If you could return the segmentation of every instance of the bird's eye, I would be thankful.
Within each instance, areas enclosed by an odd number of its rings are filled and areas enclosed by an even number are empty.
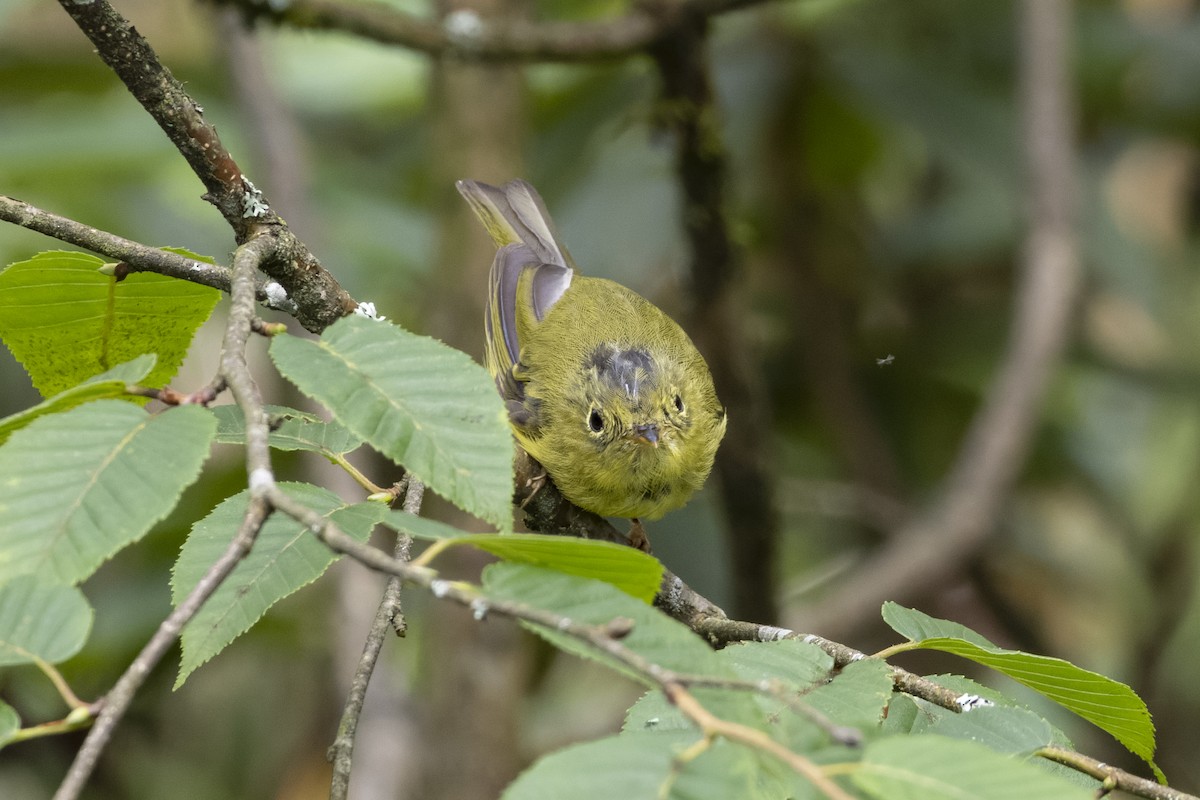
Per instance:
[[[592,409],[588,417],[588,425],[590,430],[595,433],[600,433],[604,427],[604,419],[601,413],[597,409]]]
[[[681,396],[677,393],[674,397],[674,405],[677,412],[682,413],[684,412],[684,404]]]

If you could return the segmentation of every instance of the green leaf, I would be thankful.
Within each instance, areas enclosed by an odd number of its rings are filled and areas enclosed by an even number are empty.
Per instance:
[[[271,422],[271,430],[268,441],[271,447],[284,451],[302,450],[319,453],[329,458],[346,454],[358,448],[363,441],[337,422],[327,422],[312,414],[281,406],[267,405],[265,409]],[[245,420],[241,410],[235,405],[223,405],[212,409],[218,421],[216,442],[225,444],[245,444]]]
[[[47,582],[76,583],[89,576],[107,557],[140,538],[173,508],[183,490],[194,481],[208,452],[215,425],[212,415],[200,406],[181,406],[153,415],[132,404],[116,400],[98,400],[61,413],[40,418],[13,434],[0,449],[0,540],[0,582],[20,574],[35,574]]]
[[[432,489],[460,507],[508,532],[511,528],[513,443],[502,404],[490,375],[465,354],[428,337],[417,336],[391,324],[350,315],[333,324],[318,342],[285,335],[274,337],[269,351],[279,370],[306,394],[324,404],[342,424],[418,477]]]
[[[853,783],[872,797],[888,800],[1091,800],[1093,793],[1012,756],[1002,755],[975,743],[936,736],[915,735],[882,738],[869,744],[858,767],[850,774]]]
[[[755,683],[771,680],[780,686],[786,698],[761,692],[741,691],[744,700],[756,703],[760,713],[753,725],[769,732],[773,738],[795,751],[807,751],[829,740],[827,731],[815,723],[810,712],[814,710],[824,716],[824,712],[809,701],[812,691],[819,691],[830,679],[834,660],[821,649],[799,639],[785,639],[774,642],[748,642],[729,645],[718,651],[718,657],[730,666],[739,679]],[[708,703],[718,702],[715,698]]]
[[[15,578],[0,586],[0,666],[33,663],[39,660],[52,664],[64,661],[77,653],[86,641],[91,628],[93,612],[82,593],[74,587],[39,583],[35,577],[27,575]]]
[[[811,691],[804,697],[804,701],[838,724],[856,728],[865,733],[869,733],[879,727],[885,710],[893,695],[893,683],[890,669],[886,663],[877,659],[864,659],[846,665],[832,681]]]
[[[0,700],[0,749],[11,741],[13,737],[20,729],[20,718],[15,709]]]
[[[977,633],[957,623],[931,617],[888,601],[883,608],[884,619],[894,630],[912,640],[917,647],[952,653],[992,668],[1053,700],[1109,733],[1132,752],[1145,760],[1162,780],[1163,776],[1153,761],[1155,745],[1154,728],[1146,705],[1129,686],[1059,659],[1000,648]]]
[[[661,585],[663,566],[658,560],[638,550],[613,543],[566,536],[520,533],[509,534],[467,533],[439,522],[392,510],[383,522],[394,529],[420,539],[452,539],[457,543],[471,545],[508,561],[543,567],[564,573],[604,581],[647,603],[654,599]]]
[[[676,756],[699,738],[698,734],[670,734],[637,732],[623,734],[565,748],[542,758],[520,776],[503,793],[502,800],[613,800],[654,800],[658,798],[730,800],[756,800],[765,796],[756,790],[754,778],[759,768],[753,756],[743,748],[720,741],[690,761],[677,763]]]
[[[899,693],[894,693],[888,705],[887,712],[881,726],[883,732],[890,735],[912,733],[923,719],[920,715],[921,709],[913,698],[907,695]]]
[[[487,596],[523,603],[560,614],[580,623],[602,625],[620,617],[633,621],[632,631],[620,642],[646,659],[663,667],[681,672],[729,678],[733,673],[705,642],[687,627],[609,584],[522,564],[502,562],[486,567],[483,586]],[[528,625],[531,629],[565,651],[596,659],[648,686],[654,684],[573,638],[540,626]]]
[[[183,654],[175,686],[179,688],[191,673],[254,625],[273,604],[319,578],[338,556],[315,537],[305,525],[281,514],[274,514],[264,524],[250,553],[243,559],[182,631]],[[249,498],[248,490],[226,499],[193,527],[172,571],[172,597],[177,607],[225,551],[242,521]],[[365,541],[384,510],[378,503],[345,504],[337,495],[318,487],[301,483],[280,483],[280,490],[334,521],[346,533],[360,541]]]
[[[1042,747],[1053,744],[1056,738],[1053,727],[1050,723],[1030,710],[1019,708],[993,706],[976,708],[962,713],[947,712],[938,715],[927,725],[923,727],[923,731],[949,737],[974,741],[1001,753],[1020,754],[1030,754]]]
[[[195,330],[207,319],[221,294],[212,288],[151,273],[134,273],[119,281],[97,271],[105,262],[94,256],[75,252],[53,251],[39,254],[27,261],[12,264],[0,274],[0,337],[28,372],[34,385],[46,398],[78,384],[86,378],[143,354],[156,353],[158,363],[145,379],[146,386],[162,387],[173,377],[186,354]]]
[[[806,690],[829,680],[833,666],[833,658],[815,645],[793,638],[772,642],[744,642],[731,644],[718,651],[719,657],[732,667],[739,677],[748,681],[759,681],[773,679],[783,681],[798,690]]]
[[[154,366],[156,358],[153,354],[145,354],[88,379],[81,384],[66,390],[33,407],[0,420],[0,444],[4,443],[12,432],[25,426],[41,416],[61,412],[93,400],[124,397],[126,384],[136,384],[144,378]]]
[[[512,530],[512,439],[504,411],[491,376],[467,355],[427,336],[417,336],[395,325],[353,316],[337,320],[317,342],[292,336],[276,336],[271,342],[271,356],[279,370],[306,395],[325,405],[338,421],[454,504],[506,531]]]

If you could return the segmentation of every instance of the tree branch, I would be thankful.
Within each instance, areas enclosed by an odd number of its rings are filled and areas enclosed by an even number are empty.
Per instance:
[[[451,14],[441,23],[416,16],[381,3],[345,3],[334,0],[293,0],[285,4],[245,0],[216,0],[219,4],[236,6],[249,18],[265,18],[300,29],[345,31],[376,42],[403,47],[435,56],[449,56],[472,61],[585,62],[626,56],[645,50],[684,19],[708,17],[761,3],[765,0],[687,0],[638,4],[629,14],[614,19],[591,22],[537,22],[520,19],[489,20],[468,11]]]
[[[402,581],[399,576],[391,575],[388,580],[365,644],[363,652],[351,684],[334,743],[329,747],[328,756],[333,766],[330,795],[331,800],[344,800],[348,793],[356,732],[367,690],[388,630],[395,630],[400,636],[405,632],[401,608],[401,593]],[[410,477],[407,484],[403,506],[405,512],[415,515],[419,514],[425,488],[423,484]],[[410,556],[411,538],[403,534],[397,534],[394,556],[397,561],[408,562]]]
[[[707,736],[720,735],[756,748],[779,759],[811,781],[815,775],[808,760],[748,732],[753,730],[713,717],[707,710],[690,705],[685,687],[713,685],[710,679],[678,673],[655,664],[622,645],[619,639],[628,631],[623,625],[595,626],[582,624],[558,614],[521,603],[488,597],[471,584],[442,579],[435,570],[391,557],[381,551],[344,534],[329,520],[273,487],[269,496],[275,508],[308,526],[317,537],[334,551],[348,556],[373,569],[426,589],[438,599],[452,601],[485,615],[493,613],[532,623],[578,639],[628,667],[648,685],[661,689]],[[694,628],[711,642],[773,641],[785,638],[801,638],[831,654],[837,668],[868,657],[860,651],[817,636],[800,634],[782,629],[710,616]],[[1064,748],[1045,748],[1037,754],[1154,800],[1199,800],[1191,795],[1167,789]],[[961,695],[889,664],[896,689],[957,712],[969,710],[977,698],[972,695]],[[745,688],[772,693],[771,685],[745,684]],[[842,797],[836,792],[830,793],[822,782],[816,786],[829,797]]]
[[[267,492],[274,484],[269,458],[267,421],[259,394],[246,362],[245,350],[254,316],[254,276],[271,243],[270,239],[258,238],[241,247],[235,255],[231,308],[222,348],[220,371],[245,415],[247,471],[249,475],[250,501],[236,535],[221,556],[208,570],[179,606],[162,622],[154,635],[104,698],[103,708],[54,796],[54,800],[74,800],[78,798],[117,725],[145,680],[180,634],[183,628],[250,550],[262,526],[271,512]]]
[[[269,235],[277,240],[258,267],[281,284],[296,305],[295,318],[309,331],[319,332],[340,317],[352,312],[357,305],[271,208],[263,193],[252,184],[220,141],[215,128],[203,119],[203,110],[159,60],[147,41],[105,0],[94,0],[84,3],[60,0],[60,4],[97,48],[97,52],[162,129],[205,186],[205,198],[216,206],[233,230],[237,242],[241,245],[256,236]]]
[[[274,488],[271,493],[272,505],[309,527],[319,539],[336,552],[351,556],[365,565],[427,589],[437,598],[458,603],[482,615],[494,613],[535,624],[579,640],[623,665],[636,674],[645,685],[658,688],[707,736],[719,735],[752,747],[776,758],[813,783],[816,788],[832,800],[849,800],[849,796],[821,773],[820,768],[804,757],[785,748],[760,731],[718,718],[703,708],[685,688],[693,678],[660,666],[623,645],[619,639],[629,631],[623,625],[598,626],[583,624],[556,613],[522,603],[490,597],[471,584],[443,579],[432,569],[407,563],[346,535],[329,520]],[[772,687],[768,684],[748,683],[744,687],[771,693]],[[696,682],[707,686],[709,679],[701,676]]]
[[[1137,776],[1076,752],[1052,745],[1036,750],[1035,755],[1071,768],[1088,775],[1101,781],[1103,787],[1109,791],[1116,789],[1153,800],[1196,800],[1194,796]]]
[[[221,264],[210,264],[126,239],[44,210],[14,198],[0,195],[0,219],[120,261],[132,272],[152,272],[212,287],[228,293],[230,289],[232,271]],[[269,308],[295,316],[298,307],[288,297],[283,287],[260,276],[255,278],[255,298]]]
[[[1075,220],[1075,185],[1072,134],[1073,101],[1067,72],[1070,7],[1069,0],[1024,0],[1020,5],[1021,97],[1029,221],[1015,313],[1005,359],[983,405],[971,423],[953,467],[944,480],[940,499],[904,527],[815,608],[797,610],[791,617],[803,626],[837,635],[876,615],[883,600],[903,600],[957,571],[986,540],[1027,453],[1037,422],[1041,398],[1064,347],[1081,276]]]

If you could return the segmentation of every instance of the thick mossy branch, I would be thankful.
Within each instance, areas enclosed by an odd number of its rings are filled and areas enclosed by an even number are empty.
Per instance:
[[[205,198],[216,206],[233,230],[236,241],[242,245],[255,236],[269,236],[275,245],[259,267],[285,288],[288,297],[296,304],[295,318],[309,331],[319,332],[340,317],[352,312],[357,304],[271,208],[263,193],[247,178],[219,138],[216,129],[203,118],[203,109],[159,60],[150,44],[105,0],[82,3],[60,0],[61,5],[96,47],[98,53],[161,128],[205,186]]]

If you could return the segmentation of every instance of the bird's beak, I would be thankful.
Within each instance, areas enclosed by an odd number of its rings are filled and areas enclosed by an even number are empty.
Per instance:
[[[634,441],[645,444],[649,444],[658,448],[659,440],[659,432],[657,427],[654,423],[637,424],[633,428],[633,437]]]

